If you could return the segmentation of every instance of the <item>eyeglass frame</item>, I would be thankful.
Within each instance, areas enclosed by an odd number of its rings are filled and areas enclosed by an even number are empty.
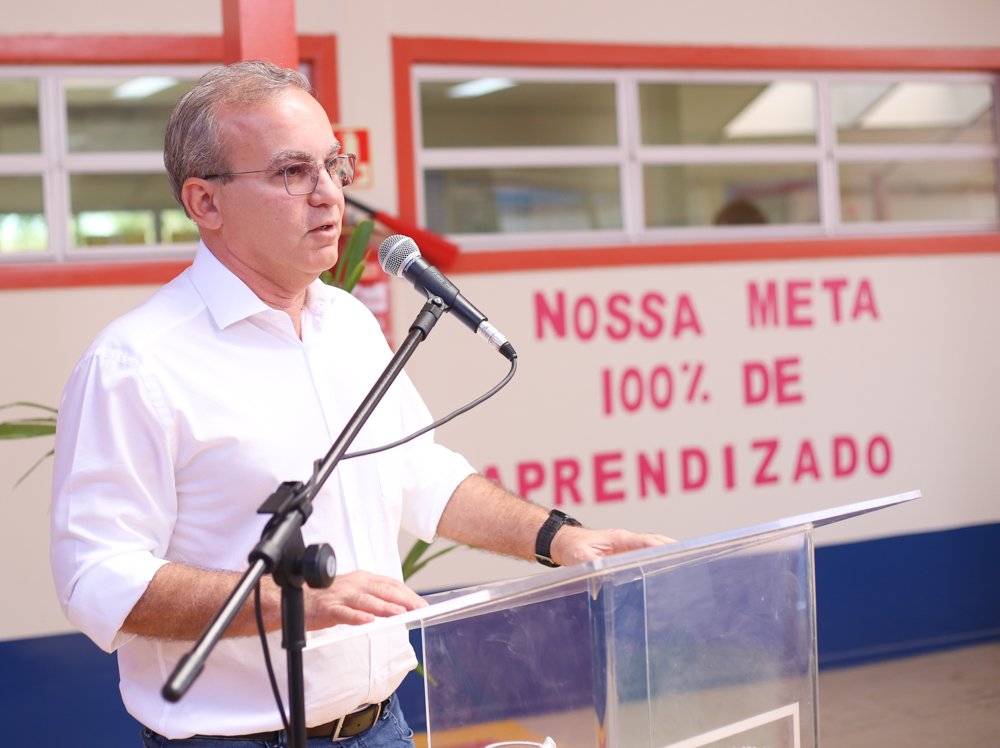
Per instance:
[[[288,183],[287,170],[292,167],[305,164],[316,167],[316,161],[298,161],[276,169],[256,170],[208,175],[200,177],[205,180],[249,174],[281,172],[287,193],[291,196],[304,196],[313,194],[318,187],[319,177],[319,167],[316,171],[312,189],[308,192],[302,193],[293,193]],[[324,162],[324,168],[333,181],[333,175],[330,170],[325,164],[347,159],[351,169],[351,180],[345,184],[337,185],[342,189],[352,185],[356,175],[356,154],[344,153],[332,157]],[[334,179],[335,183],[339,181]]]

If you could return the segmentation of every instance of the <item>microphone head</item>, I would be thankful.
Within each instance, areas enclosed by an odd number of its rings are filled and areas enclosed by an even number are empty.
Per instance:
[[[421,257],[420,251],[412,238],[398,234],[389,237],[383,241],[379,248],[378,257],[380,265],[387,274],[397,277],[403,277],[404,270],[415,260]]]

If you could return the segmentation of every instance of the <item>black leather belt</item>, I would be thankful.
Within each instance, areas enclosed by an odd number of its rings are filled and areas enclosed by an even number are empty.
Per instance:
[[[392,697],[380,703],[370,705],[331,722],[316,726],[307,728],[307,738],[329,738],[332,742],[359,735],[374,726],[388,707]],[[268,741],[276,742],[279,738],[279,731],[272,731],[236,736],[196,736],[220,739]]]

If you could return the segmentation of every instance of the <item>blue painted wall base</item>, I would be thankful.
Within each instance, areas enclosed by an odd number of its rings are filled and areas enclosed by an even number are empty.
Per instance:
[[[817,604],[820,667],[837,667],[1000,639],[1000,523],[820,548],[816,552]],[[0,642],[0,724],[4,724],[2,745],[59,748],[69,744],[77,748],[139,748],[139,725],[124,709],[119,695],[116,657],[102,652],[81,634]],[[423,681],[412,672],[401,687],[400,698],[410,725],[419,732],[425,725]],[[411,639],[419,653],[419,632],[412,632]]]
[[[851,665],[1000,639],[1000,523],[935,532],[816,548],[817,620],[820,668]]]

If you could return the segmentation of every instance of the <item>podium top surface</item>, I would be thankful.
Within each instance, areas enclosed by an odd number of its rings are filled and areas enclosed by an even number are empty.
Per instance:
[[[379,618],[371,623],[358,626],[341,625],[322,632],[309,632],[307,649],[403,625],[414,625],[422,621],[469,611],[495,601],[536,593],[603,574],[637,568],[651,562],[714,546],[722,547],[788,529],[808,526],[819,527],[911,501],[921,496],[920,491],[914,491],[786,518],[763,524],[661,546],[636,550],[523,578],[466,588],[427,596],[428,607],[387,618]]]

